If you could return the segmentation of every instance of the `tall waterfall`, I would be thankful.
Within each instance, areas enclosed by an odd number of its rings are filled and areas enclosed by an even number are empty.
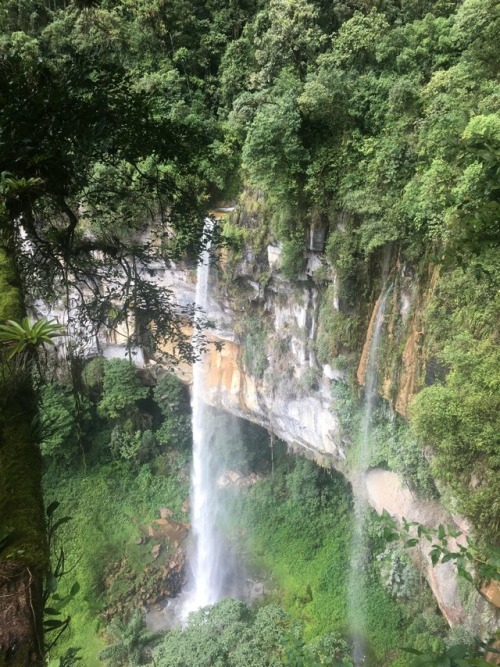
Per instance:
[[[372,415],[377,392],[377,358],[383,325],[386,302],[390,289],[384,289],[379,300],[372,331],[366,368],[364,408],[361,426],[359,447],[357,452],[356,471],[353,483],[355,487],[354,500],[354,526],[351,544],[351,556],[350,561],[348,613],[350,630],[354,638],[353,654],[352,658],[355,666],[363,665],[365,660],[365,648],[364,639],[366,635],[364,603],[364,589],[366,584],[363,577],[364,566],[368,557],[364,527],[367,505],[365,481],[365,476],[370,463],[371,451],[371,437]]]
[[[210,423],[203,397],[203,381],[204,363],[200,340],[194,333],[194,344],[198,351],[198,358],[193,367],[192,406],[193,452],[191,479],[191,517],[193,541],[193,550],[189,561],[191,576],[182,610],[182,618],[187,618],[188,614],[204,606],[216,603],[223,597],[223,569],[221,565],[221,548],[217,533],[218,514],[215,464],[213,453],[213,435],[210,431]],[[202,318],[207,310],[210,266],[210,246],[208,243],[199,260],[197,271],[196,302],[196,317]],[[210,230],[212,222],[207,220],[206,229]]]

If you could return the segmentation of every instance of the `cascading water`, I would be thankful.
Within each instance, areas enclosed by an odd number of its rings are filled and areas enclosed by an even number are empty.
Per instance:
[[[372,332],[366,368],[364,408],[360,434],[360,440],[356,465],[356,473],[353,482],[354,488],[354,526],[351,544],[351,550],[349,584],[349,607],[348,612],[350,629],[354,641],[352,658],[356,667],[365,663],[365,648],[364,639],[366,635],[363,592],[365,585],[363,578],[364,564],[368,556],[364,527],[367,505],[366,489],[364,479],[370,463],[371,449],[371,436],[372,414],[377,392],[377,359],[384,319],[386,303],[390,288],[384,290],[379,300]]]
[[[191,520],[193,540],[193,550],[190,558],[191,580],[188,586],[182,610],[182,616],[185,620],[189,613],[207,605],[214,604],[223,597],[223,569],[221,559],[221,548],[217,533],[218,514],[216,484],[216,473],[213,458],[213,437],[208,431],[210,420],[207,415],[207,409],[203,400],[203,376],[204,364],[199,335],[194,334],[194,345],[199,357],[193,366],[192,404],[193,456],[191,479]],[[210,266],[210,244],[208,243],[199,260],[197,271],[196,302],[196,318],[202,318],[207,309]],[[206,230],[210,231],[212,222],[207,220]]]

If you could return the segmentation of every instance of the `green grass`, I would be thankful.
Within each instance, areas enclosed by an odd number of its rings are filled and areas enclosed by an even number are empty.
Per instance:
[[[93,466],[87,471],[66,471],[52,467],[45,475],[46,504],[57,499],[61,504],[57,511],[57,517],[71,516],[72,520],[60,528],[58,536],[64,549],[67,565],[71,570],[61,583],[61,591],[65,592],[76,580],[82,589],[64,611],[72,616],[70,631],[58,642],[54,655],[60,655],[70,646],[81,647],[83,663],[86,667],[102,665],[98,658],[99,653],[105,645],[105,625],[100,614],[105,607],[118,601],[134,584],[147,585],[147,576],[143,570],[153,564],[150,546],[134,544],[140,533],[139,526],[147,526],[150,521],[159,517],[159,507],[166,506],[173,510],[175,519],[187,519],[180,506],[189,493],[183,461],[175,461],[174,457],[164,456],[137,469],[123,462],[115,462]],[[129,579],[118,577],[111,583],[106,578],[115,567],[125,562]]]

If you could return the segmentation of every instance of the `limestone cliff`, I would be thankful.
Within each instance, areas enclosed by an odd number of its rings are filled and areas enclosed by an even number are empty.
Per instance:
[[[271,244],[259,257],[248,248],[231,266],[226,261],[213,268],[208,318],[212,325],[208,338],[223,346],[210,346],[205,365],[205,398],[208,403],[260,424],[287,442],[293,448],[313,457],[323,465],[333,466],[349,477],[349,449],[352,443],[340,423],[341,399],[331,386],[346,382],[347,372],[340,362],[337,348],[332,349],[331,363],[319,363],[317,341],[322,315],[321,303],[330,298],[330,309],[338,310],[335,290],[328,292],[329,281],[314,279],[314,273],[322,257],[309,251],[308,270],[295,281],[286,280],[280,272],[280,248]],[[438,272],[432,268],[425,280],[417,279],[407,267],[400,266],[396,260],[386,280],[391,283],[391,295],[385,318],[385,338],[379,361],[379,391],[396,411],[407,418],[411,399],[423,384],[434,379],[427,377],[423,343],[425,334],[422,318],[424,306],[436,283]],[[430,527],[445,523],[467,528],[459,517],[451,517],[436,500],[423,500],[407,486],[401,476],[392,471],[372,469],[366,476],[366,485],[370,502],[377,511],[387,510],[395,517],[418,521]],[[432,567],[427,544],[415,549],[414,559],[426,576],[444,615],[451,624],[462,623],[466,617],[452,564]],[[365,378],[367,353],[379,300],[374,289],[374,298],[366,310],[365,333],[357,352],[357,380],[360,393]],[[162,273],[161,280],[172,289],[182,303],[194,300],[195,285],[187,271],[171,269]],[[475,611],[466,613],[478,632],[495,627],[498,614],[482,597],[474,594],[468,604]],[[179,369],[185,380],[189,380],[189,369],[184,366]],[[489,599],[494,599],[495,591],[489,591]]]
[[[377,266],[357,308],[342,302],[335,267],[327,263],[320,249],[308,250],[305,271],[289,281],[281,272],[282,252],[280,245],[260,241],[260,250],[245,241],[237,252],[223,252],[211,270],[211,291],[207,316],[210,326],[208,337],[213,343],[205,357],[205,398],[207,403],[259,424],[288,443],[291,448],[312,457],[322,465],[334,467],[349,478],[355,427],[349,420],[355,418],[345,409],[346,395],[362,397],[369,348],[382,291],[389,290],[385,308],[382,343],[377,358],[378,387],[388,418],[397,413],[407,419],[412,398],[424,386],[442,378],[443,369],[431,358],[426,358],[425,310],[439,280],[439,270],[431,265],[427,271],[419,274],[395,257],[384,266]],[[380,461],[371,466],[365,480],[369,501],[378,512],[385,509],[398,519],[405,517],[435,528],[440,523],[457,524],[460,529],[468,528],[461,518],[446,512],[437,500],[422,499],[395,470],[378,469]],[[415,549],[414,558],[427,578],[444,615],[451,624],[464,622],[465,614],[452,564],[432,568],[427,545]],[[151,271],[153,280],[170,289],[181,306],[189,306],[195,302],[195,281],[193,267],[158,264]],[[476,595],[468,603],[477,631],[494,628],[499,613],[482,598]],[[191,368],[181,363],[176,371],[185,382],[190,382]],[[114,353],[119,340],[103,341],[104,354]],[[484,596],[494,604],[498,594],[495,587],[485,587]],[[390,467],[390,461],[383,460],[384,467]],[[145,364],[155,364],[154,357]]]

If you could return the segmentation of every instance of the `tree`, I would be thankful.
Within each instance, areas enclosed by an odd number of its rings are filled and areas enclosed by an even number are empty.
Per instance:
[[[116,12],[98,10],[98,21],[69,7],[66,11],[54,13],[48,25],[37,25],[36,36],[16,31],[1,42],[2,67],[0,71],[1,130],[0,172],[10,173],[31,183],[31,187],[12,193],[7,202],[8,221],[5,231],[13,236],[19,270],[30,275],[31,293],[37,292],[48,302],[62,295],[74,306],[68,311],[84,325],[87,335],[108,317],[108,313],[119,305],[120,313],[115,323],[125,320],[129,311],[139,315],[144,328],[156,312],[166,314],[158,319],[158,335],[173,337],[187,354],[186,337],[182,333],[182,315],[173,311],[170,293],[149,282],[145,269],[151,260],[172,247],[174,229],[183,239],[183,246],[197,247],[203,221],[201,192],[205,189],[200,158],[209,141],[202,117],[194,129],[193,119],[166,110],[161,90],[140,86],[107,30],[112,28],[125,40],[128,25]],[[144,232],[155,226],[160,244],[144,240]]]
[[[8,346],[0,346],[0,515],[5,538],[0,545],[0,661],[8,655],[11,665],[42,665],[43,648],[42,611],[42,581],[48,566],[49,555],[41,490],[41,476],[40,455],[33,433],[33,427],[36,417],[36,400],[31,381],[31,364],[17,365],[16,355],[10,356]],[[18,193],[29,185],[25,182],[3,182],[0,203],[0,321],[12,320],[20,322],[25,314],[22,292],[13,249],[12,236],[5,233],[8,217],[5,199],[15,187]]]
[[[166,446],[171,448],[184,449],[190,446],[191,440],[191,418],[185,394],[185,388],[175,375],[167,374],[159,380],[153,392],[155,402],[159,407],[164,418],[163,422],[155,433],[155,439],[162,446]]]
[[[73,397],[69,395],[63,386],[54,383],[46,385],[41,388],[41,405],[40,409],[41,431],[42,440],[40,444],[42,455],[52,457],[58,461],[66,463],[70,462],[76,451],[77,429],[75,407]]]
[[[104,365],[103,390],[102,398],[98,406],[98,410],[101,415],[113,419],[119,419],[128,416],[137,409],[136,404],[138,400],[146,398],[149,390],[141,382],[138,376],[136,368],[127,360],[117,359],[112,359]]]
[[[182,328],[189,311],[175,311],[170,293],[149,281],[146,270],[152,259],[170,252],[177,233],[177,248],[198,251],[205,209],[206,173],[211,163],[209,130],[215,123],[201,113],[187,113],[188,87],[174,100],[148,81],[149,53],[142,51],[147,40],[132,42],[135,13],[98,7],[93,3],[44,3],[8,2],[0,19],[0,321],[21,322],[26,313],[28,285],[30,300],[40,296],[48,303],[62,297],[70,317],[70,329],[79,332],[82,343],[118,306],[123,320],[133,311],[145,328],[155,318],[159,337],[169,336],[181,353],[189,357],[192,348]],[[36,442],[36,402],[29,366],[20,373],[3,346],[0,350],[1,386],[0,423],[0,516],[7,538],[0,553],[0,663],[15,667],[43,664],[43,635],[41,625],[43,576],[49,567],[40,479],[40,452]],[[144,240],[144,232],[155,227],[154,242]]]
[[[156,664],[160,667],[209,667],[216,665],[223,667],[278,667],[281,663],[281,650],[287,630],[292,622],[284,610],[274,604],[263,607],[256,612],[250,609],[242,602],[229,599],[225,599],[211,607],[204,608],[190,615],[188,625],[185,629],[175,629],[166,634],[161,643],[154,653]]]
[[[121,620],[117,618],[113,619],[107,628],[107,633],[115,640],[100,653],[99,658],[107,663],[107,667],[135,667],[149,663],[148,655],[148,651],[158,638],[157,634],[148,630],[145,623],[143,614],[139,610],[135,611],[127,622]]]
[[[267,87],[273,83],[283,69],[290,69],[299,77],[303,79],[307,71],[307,64],[312,62],[326,40],[319,25],[317,9],[313,3],[306,0],[270,0],[267,9],[259,13],[256,18],[255,56],[259,69],[256,79],[262,87]]]

